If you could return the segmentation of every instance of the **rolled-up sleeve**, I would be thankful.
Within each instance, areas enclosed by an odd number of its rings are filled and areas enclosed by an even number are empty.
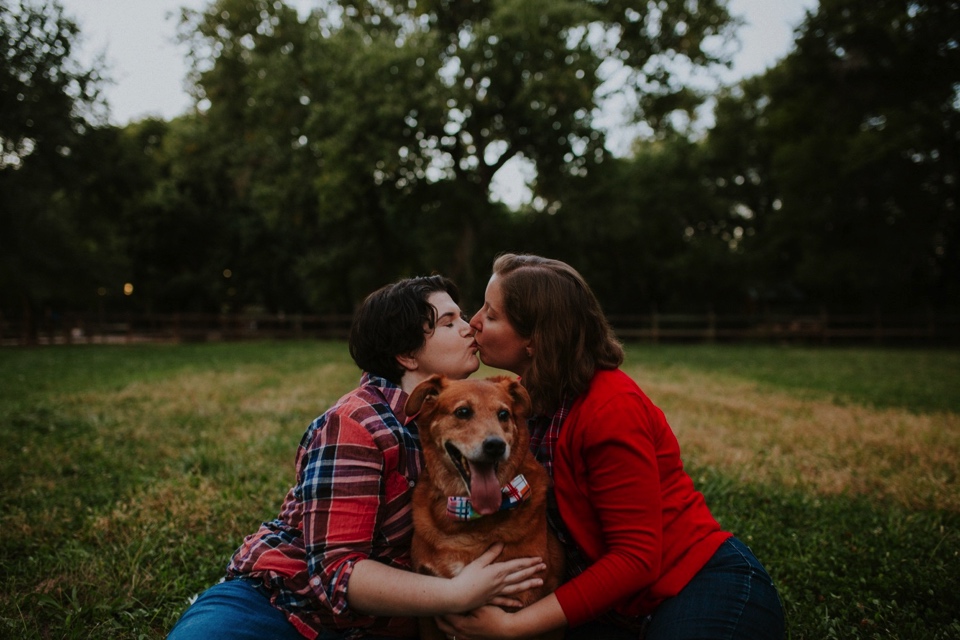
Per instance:
[[[300,496],[303,512],[303,534],[310,585],[320,601],[328,604],[337,616],[348,614],[347,591],[349,580],[356,562],[371,556],[378,524],[384,474],[384,456],[368,430],[348,416],[333,414],[323,429],[314,431],[312,439],[305,447],[300,463]]]

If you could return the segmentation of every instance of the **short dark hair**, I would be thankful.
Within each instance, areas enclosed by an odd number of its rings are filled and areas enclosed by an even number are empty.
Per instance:
[[[435,328],[436,310],[427,300],[435,292],[447,292],[455,302],[459,302],[459,292],[454,282],[440,275],[432,275],[405,279],[383,287],[368,295],[355,314],[351,326],[349,342],[349,351],[356,364],[364,371],[387,379],[398,385],[405,371],[397,361],[396,356],[416,352],[424,345],[426,338]]]

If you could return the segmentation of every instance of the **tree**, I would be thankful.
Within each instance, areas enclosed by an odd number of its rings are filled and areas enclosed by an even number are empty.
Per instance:
[[[675,72],[684,60],[691,66],[706,66],[722,60],[720,41],[729,35],[730,21],[723,0],[643,5],[618,1],[554,0],[487,0],[463,3],[434,0],[419,3],[345,0],[325,3],[303,20],[281,2],[220,0],[201,13],[185,14],[183,34],[192,44],[197,95],[211,129],[237,141],[237,151],[223,161],[237,181],[251,190],[238,196],[285,235],[294,233],[305,242],[303,257],[290,267],[303,283],[310,306],[343,305],[379,279],[434,267],[454,276],[470,291],[478,259],[476,245],[494,234],[503,209],[491,201],[491,181],[512,162],[523,160],[535,166],[537,202],[556,203],[565,179],[584,174],[605,159],[604,136],[593,116],[604,94],[614,91],[635,96],[636,118],[664,127],[669,112],[692,108],[700,97],[683,85]],[[427,234],[435,235],[439,226],[450,241],[442,250],[429,251]],[[253,193],[271,193],[269,201],[252,202]],[[334,280],[337,287],[317,287],[317,283]]]
[[[79,38],[79,30],[57,1],[38,4],[27,1],[14,4],[0,0],[0,132],[0,201],[0,305],[5,309],[20,309],[29,338],[34,334],[38,316],[46,310],[92,297],[104,247],[112,243],[98,234],[102,231],[75,214],[72,187],[83,179],[83,168],[76,158],[85,133],[103,119],[101,63],[97,62],[87,69],[73,56],[73,48]]]
[[[604,160],[604,135],[593,119],[604,91],[615,91],[635,98],[635,118],[658,126],[676,108],[693,108],[697,97],[674,75],[678,59],[697,67],[721,61],[710,40],[727,36],[730,20],[723,2],[638,4],[618,1],[588,2],[573,0],[509,0],[463,3],[435,0],[415,4],[387,1],[342,3],[349,14],[369,31],[389,30],[405,38],[426,30],[438,45],[427,59],[440,61],[431,109],[411,119],[417,145],[408,148],[405,165],[421,168],[414,176],[430,181],[426,166],[440,172],[441,179],[454,181],[473,203],[488,203],[492,178],[512,161],[523,160],[535,166],[534,192],[548,205],[557,200],[561,183],[569,176],[581,175]],[[482,232],[488,213],[483,207],[463,207],[448,222],[460,232],[451,274],[465,280],[472,259],[476,237]],[[612,68],[617,68],[623,84],[604,83]]]
[[[939,0],[823,0],[801,27],[795,51],[766,75],[744,84],[742,98],[725,101],[709,139],[717,169],[726,159],[734,171],[712,173],[725,187],[718,190],[749,215],[754,234],[746,240],[747,250],[759,258],[758,269],[771,275],[764,284],[769,292],[784,284],[804,295],[809,304],[904,309],[911,305],[958,305],[960,290],[960,219],[956,213],[960,164],[960,2]]]
[[[637,141],[631,158],[613,158],[606,161],[602,170],[568,180],[562,189],[562,207],[514,217],[517,230],[510,240],[513,249],[548,255],[576,264],[610,314],[641,314],[654,310],[666,312],[740,311],[746,295],[741,282],[739,241],[741,236],[709,186],[701,179],[700,144],[676,133],[653,141]]]

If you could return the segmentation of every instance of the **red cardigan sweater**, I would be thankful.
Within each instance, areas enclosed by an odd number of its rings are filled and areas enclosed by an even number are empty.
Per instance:
[[[571,626],[576,626],[613,609],[625,615],[648,615],[665,599],[677,594],[732,534],[722,531],[682,464],[678,442],[660,409],[656,407],[630,378],[620,370],[601,370],[596,373],[588,390],[576,400],[562,426],[553,454],[553,474],[557,503],[565,525],[591,565],[583,573],[560,587],[555,594]]]

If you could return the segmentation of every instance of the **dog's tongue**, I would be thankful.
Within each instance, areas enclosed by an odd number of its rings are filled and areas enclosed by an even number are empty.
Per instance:
[[[472,506],[476,512],[482,515],[489,515],[498,511],[501,505],[502,499],[501,489],[497,478],[495,465],[489,464],[481,464],[470,462],[471,481],[470,492]]]

